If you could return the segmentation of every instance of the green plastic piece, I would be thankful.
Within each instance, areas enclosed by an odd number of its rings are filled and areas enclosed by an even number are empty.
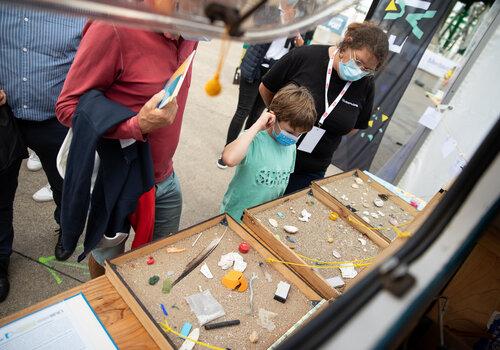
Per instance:
[[[170,278],[166,278],[163,283],[162,290],[162,292],[166,294],[170,293],[171,290],[173,286],[172,285],[172,280]]]
[[[159,281],[160,277],[156,275],[155,275],[151,277],[150,277],[148,282],[149,282],[150,285],[154,285]]]

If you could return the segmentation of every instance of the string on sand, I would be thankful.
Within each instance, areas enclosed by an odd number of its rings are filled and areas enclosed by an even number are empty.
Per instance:
[[[196,344],[204,347],[209,349],[218,350],[226,350],[226,348],[223,348],[211,345],[188,337],[183,335],[171,328],[166,319],[164,321],[159,323],[161,327],[162,327],[164,331],[171,333],[184,339],[192,342]]]

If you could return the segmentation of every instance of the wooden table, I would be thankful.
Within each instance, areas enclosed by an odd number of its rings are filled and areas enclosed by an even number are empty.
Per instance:
[[[157,349],[159,348],[109,281],[106,276],[102,276],[43,301],[6,317],[0,320],[0,326],[47,306],[56,303],[80,292],[84,292],[83,293],[113,339],[120,349]]]

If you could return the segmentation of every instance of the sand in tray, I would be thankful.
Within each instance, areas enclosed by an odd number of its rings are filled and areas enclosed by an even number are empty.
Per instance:
[[[305,195],[269,209],[257,213],[255,217],[283,242],[297,253],[321,261],[349,261],[374,257],[379,253],[379,247],[365,235],[361,233],[340,217],[334,221],[329,219],[330,210],[311,195]],[[340,270],[336,268],[320,268],[316,270],[326,279],[336,276],[340,276]],[[309,222],[305,222],[298,220],[304,208],[311,214]],[[291,225],[298,228],[298,232],[294,234],[287,233],[284,229],[284,225]],[[274,219],[278,224],[277,229],[270,224],[269,219]],[[334,257],[334,250],[340,254],[340,258]],[[309,261],[303,258],[304,262],[314,265],[314,261]],[[297,242],[292,244],[289,239],[293,239]],[[362,268],[356,268],[358,272]]]
[[[199,340],[217,346],[235,349],[266,349],[311,309],[312,304],[293,284],[285,304],[273,299],[278,281],[287,281],[283,276],[266,263],[259,267],[264,260],[252,247],[248,254],[241,254],[248,266],[243,273],[249,282],[253,272],[259,277],[254,282],[254,313],[249,315],[249,290],[242,293],[227,289],[221,283],[221,279],[230,270],[223,270],[217,265],[221,255],[237,251],[242,239],[229,228],[217,248],[205,261],[214,277],[208,280],[200,271],[202,264],[174,287],[169,294],[162,294],[162,283],[167,276],[173,280],[179,275],[186,265],[215,238],[220,236],[225,230],[225,226],[217,225],[203,232],[195,246],[191,245],[198,236],[197,234],[171,245],[177,248],[185,248],[185,252],[173,253],[166,253],[166,247],[149,254],[155,258],[155,265],[146,265],[147,256],[129,261],[117,268],[119,273],[133,292],[157,322],[165,320],[159,304],[163,303],[168,312],[167,321],[172,328],[179,332],[184,322],[190,322],[194,327],[199,327],[201,332]],[[184,298],[190,295],[200,293],[200,288],[204,290],[208,289],[214,297],[224,308],[225,315],[213,322],[238,319],[242,322],[239,326],[206,331],[200,324]],[[259,307],[277,314],[273,321],[276,327],[273,331],[269,331],[258,324]],[[258,331],[259,339],[257,344],[250,343],[249,336],[254,331]],[[154,275],[160,276],[160,281],[154,286],[148,285],[148,279]],[[180,338],[170,335],[177,347],[183,343]],[[267,277],[271,277],[272,281],[268,282]]]
[[[393,224],[400,225],[411,222],[414,217],[390,199],[386,201],[382,201],[379,196],[379,192],[364,181],[360,182],[361,179],[353,175],[349,177],[338,179],[332,179],[332,182],[323,184],[322,188],[339,201],[346,206],[348,205],[357,210],[356,213],[360,218],[365,217],[370,221],[364,223],[376,228],[382,227],[390,229],[378,231],[383,235],[393,241],[396,237],[395,232],[390,228]],[[384,205],[380,207],[375,205],[375,201],[381,201]]]

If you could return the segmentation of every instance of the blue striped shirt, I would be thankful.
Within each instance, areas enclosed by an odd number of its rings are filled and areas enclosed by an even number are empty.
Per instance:
[[[55,104],[64,82],[67,73],[73,60],[81,38],[81,33],[86,20],[84,18],[68,17],[23,7],[14,7],[5,3],[0,3],[0,88],[6,91],[8,102],[17,118],[34,121],[42,121],[55,117]]]

